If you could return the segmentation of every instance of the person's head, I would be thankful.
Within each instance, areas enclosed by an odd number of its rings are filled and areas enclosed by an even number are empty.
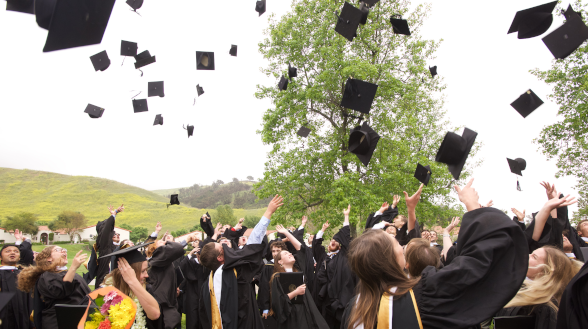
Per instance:
[[[581,237],[587,237],[588,239],[588,220],[583,220],[578,223],[577,228],[578,235]]]
[[[57,266],[66,266],[68,262],[67,255],[67,249],[59,247],[53,247],[49,258],[47,258],[47,261],[52,264],[57,264]]]
[[[334,239],[331,239],[329,244],[328,247],[328,252],[335,252],[339,250],[340,248],[340,243]]]
[[[393,225],[398,229],[402,228],[407,222],[408,220],[406,216],[402,215],[399,215],[395,217],[393,221]]]
[[[128,245],[130,247],[134,246],[134,244],[130,239],[126,239],[121,241],[121,246]]]
[[[272,257],[275,260],[276,257],[281,251],[288,250],[286,245],[285,242],[281,241],[275,241],[271,243],[270,248],[272,253]]]
[[[224,264],[224,253],[223,244],[227,243],[216,243],[207,243],[202,249],[200,255],[200,260],[203,266],[213,271],[216,271],[220,265]],[[230,241],[228,245],[230,246]]]
[[[311,245],[312,245],[312,243],[314,239],[314,235],[309,235],[308,240],[308,244]]]
[[[116,268],[110,272],[105,279],[111,276],[113,286],[128,296],[131,296],[132,291],[126,281],[124,280],[122,275],[118,268]],[[148,277],[148,261],[142,261],[129,264],[135,272],[136,277],[141,284],[145,287],[146,281]]]
[[[529,264],[529,272],[533,266],[534,270],[531,274],[527,273],[527,275],[531,280],[527,280],[517,294],[505,307],[509,307],[533,305],[547,304],[556,310],[556,307],[552,300],[556,300],[558,304],[567,285],[580,269],[583,264],[575,260],[571,260],[560,250],[550,246],[545,246],[536,250],[530,255]]]
[[[565,230],[562,235],[563,243],[563,251],[566,253],[572,253],[573,251],[573,246],[568,239],[569,231]]]
[[[430,235],[430,242],[436,242],[437,240],[437,235],[436,231],[432,230],[429,231]]]
[[[241,246],[245,246],[248,240],[248,237],[246,236],[241,236],[239,239],[238,245]]]
[[[19,247],[13,244],[5,244],[2,248],[0,252],[0,265],[5,266],[16,266],[17,264],[20,260],[20,252]]]
[[[158,240],[148,246],[145,252],[145,255],[149,258],[153,257],[153,254],[157,248],[158,248],[165,245],[166,243],[166,242],[162,240]]]
[[[114,234],[112,238],[112,241],[115,243],[119,243],[120,239],[120,234],[116,232],[114,232]]]
[[[33,289],[38,279],[43,273],[48,271],[53,272],[55,271],[56,267],[67,264],[67,253],[64,249],[53,246],[45,248],[36,255],[36,266],[29,266],[24,268],[18,276],[18,289],[27,292],[32,292]]]
[[[277,254],[275,260],[274,258],[275,264],[274,266],[280,266],[284,268],[285,269],[291,269],[293,268],[295,263],[295,259],[293,255],[288,251],[287,250],[283,250]]]
[[[405,266],[408,270],[411,277],[418,277],[427,266],[433,266],[437,269],[440,265],[440,255],[438,249],[433,246],[430,246],[430,241],[420,238],[411,239],[406,247],[405,254],[406,264]]]
[[[356,288],[356,292],[360,297],[351,312],[348,329],[354,329],[359,322],[366,328],[373,328],[377,318],[379,303],[383,293],[388,291],[393,287],[398,287],[394,295],[402,295],[406,293],[417,283],[418,279],[408,278],[403,270],[405,265],[403,249],[393,236],[381,230],[369,230],[353,240],[349,248],[348,261],[351,270],[356,274],[359,279]]]
[[[166,234],[163,240],[166,242],[171,241],[169,242],[173,242],[174,240],[174,239],[173,235],[169,234]]]
[[[396,236],[397,232],[397,228],[393,225],[390,225],[385,228],[385,232],[394,236]]]

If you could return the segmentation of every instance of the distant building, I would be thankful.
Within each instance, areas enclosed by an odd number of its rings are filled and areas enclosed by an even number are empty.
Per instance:
[[[24,234],[25,238],[29,238],[33,242],[41,242],[45,244],[48,244],[50,232],[54,234],[53,240],[54,242],[61,241],[71,241],[69,233],[67,234],[62,230],[51,231],[47,226],[38,226],[39,232],[33,236],[29,234]],[[84,228],[74,234],[73,241],[75,244],[85,240],[91,241],[96,239],[97,232],[96,229],[96,225],[92,225]],[[7,231],[3,228],[0,228],[0,243],[13,243],[16,241],[13,230]],[[120,240],[129,239],[131,230],[115,227],[115,232],[120,233]]]

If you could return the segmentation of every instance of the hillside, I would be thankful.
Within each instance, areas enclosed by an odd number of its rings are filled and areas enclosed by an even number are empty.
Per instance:
[[[31,212],[38,215],[39,220],[51,221],[55,219],[58,214],[65,210],[77,211],[83,213],[88,220],[89,225],[93,225],[98,221],[109,217],[107,206],[125,204],[125,212],[117,217],[117,225],[128,224],[132,226],[141,226],[146,227],[150,230],[154,227],[157,221],[161,221],[165,230],[174,231],[183,228],[188,229],[199,223],[200,216],[208,210],[213,218],[217,213],[212,209],[197,209],[185,205],[165,207],[169,200],[162,195],[136,187],[105,179],[86,176],[72,176],[40,171],[0,168],[0,220],[22,211]],[[264,209],[234,209],[234,215],[238,218],[248,215],[259,216],[263,215]]]

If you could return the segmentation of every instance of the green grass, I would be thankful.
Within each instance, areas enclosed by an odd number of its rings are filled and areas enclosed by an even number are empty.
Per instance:
[[[0,220],[22,211],[30,212],[36,214],[40,220],[52,221],[64,210],[76,211],[84,214],[88,220],[88,225],[93,225],[109,216],[107,205],[125,205],[125,212],[117,216],[117,227],[124,223],[134,226],[142,226],[151,230],[158,221],[162,222],[164,230],[174,231],[183,228],[189,229],[198,224],[200,216],[208,210],[213,218],[217,212],[213,209],[197,209],[183,205],[166,207],[169,200],[159,194],[136,187],[105,179],[86,176],[72,176],[40,171],[0,168]],[[259,216],[263,215],[265,209],[234,209],[234,214],[239,218],[248,215]]]

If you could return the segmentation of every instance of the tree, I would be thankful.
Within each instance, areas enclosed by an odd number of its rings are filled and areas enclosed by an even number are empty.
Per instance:
[[[64,211],[58,215],[56,220],[53,223],[56,230],[62,229],[64,232],[70,236],[70,242],[73,242],[75,234],[80,231],[87,226],[87,220],[84,215],[78,212],[68,211]]]
[[[260,99],[270,99],[275,106],[265,111],[262,130],[258,131],[265,144],[273,145],[266,162],[264,176],[254,187],[259,198],[266,198],[279,193],[284,196],[285,204],[280,212],[276,213],[274,222],[292,223],[307,213],[313,220],[338,224],[343,220],[342,210],[352,204],[352,224],[363,221],[385,201],[391,202],[393,194],[414,193],[420,184],[413,176],[417,163],[432,166],[433,178],[423,191],[417,215],[421,221],[430,224],[438,222],[447,223],[446,218],[463,213],[461,206],[447,207],[457,202],[450,194],[451,177],[445,165],[434,162],[436,152],[446,131],[453,130],[444,118],[443,97],[437,97],[445,88],[440,77],[431,78],[428,67],[440,42],[422,39],[419,33],[430,6],[419,5],[409,14],[409,0],[378,2],[370,12],[366,24],[360,27],[353,42],[348,41],[333,30],[337,18],[332,12],[339,12],[345,0],[323,0],[311,1],[293,0],[291,12],[286,14],[278,21],[271,18],[269,27],[265,32],[267,38],[259,44],[260,51],[269,62],[263,72],[278,79],[285,74],[289,63],[298,69],[297,77],[290,81],[285,92],[275,86],[258,86],[256,97]],[[340,104],[346,80],[350,77],[378,84],[377,93],[369,115],[342,108]],[[348,151],[349,131],[359,124],[360,114],[381,137],[368,167],[363,166],[356,156]],[[389,19],[393,14],[401,14],[408,20],[412,36],[394,35]],[[302,124],[313,130],[307,138],[300,138],[296,133]],[[473,166],[471,159],[461,175],[460,183],[470,175]],[[476,145],[470,154],[470,159],[480,146]],[[400,211],[405,211],[404,201],[399,203]]]
[[[223,224],[227,224],[232,226],[236,224],[237,220],[230,205],[221,205],[216,208],[217,215],[217,219],[216,217],[215,220]]]
[[[535,141],[542,153],[549,159],[556,159],[558,170],[556,174],[557,178],[564,176],[574,176],[578,179],[575,188],[579,193],[578,212],[573,213],[576,221],[588,217],[588,104],[586,100],[588,96],[588,44],[584,44],[565,59],[554,59],[550,70],[542,71],[538,69],[530,71],[536,77],[552,86],[554,91],[548,97],[559,105],[558,115],[563,119],[545,127]],[[588,16],[588,5],[582,5],[581,1],[577,0],[573,6],[574,10],[580,13],[584,19]],[[556,12],[559,16],[562,8],[558,5]]]
[[[131,241],[136,242],[140,240],[146,240],[149,235],[148,229],[144,227],[137,226],[132,229],[129,237]]]
[[[190,231],[191,232],[198,231],[202,231],[202,229],[200,225],[198,224],[197,224],[191,228]]]
[[[233,178],[232,181],[234,183],[239,183],[240,182],[238,178]]]
[[[171,233],[174,238],[176,238],[180,236],[190,233],[187,229],[183,228],[180,229],[176,231],[172,232]]]
[[[6,216],[6,219],[2,223],[2,225],[7,231],[19,229],[22,232],[27,234],[36,235],[38,232],[38,226],[35,224],[38,218],[38,216],[34,214],[26,212],[21,212],[13,216]]]
[[[256,226],[260,219],[260,217],[248,215],[244,217],[243,227],[244,226],[245,226],[249,228],[252,228]]]
[[[49,242],[52,242],[54,239],[54,233],[52,232],[53,233],[49,233]]]
[[[247,178],[246,176],[247,180],[252,181],[254,180],[254,177],[252,176],[247,176]]]

